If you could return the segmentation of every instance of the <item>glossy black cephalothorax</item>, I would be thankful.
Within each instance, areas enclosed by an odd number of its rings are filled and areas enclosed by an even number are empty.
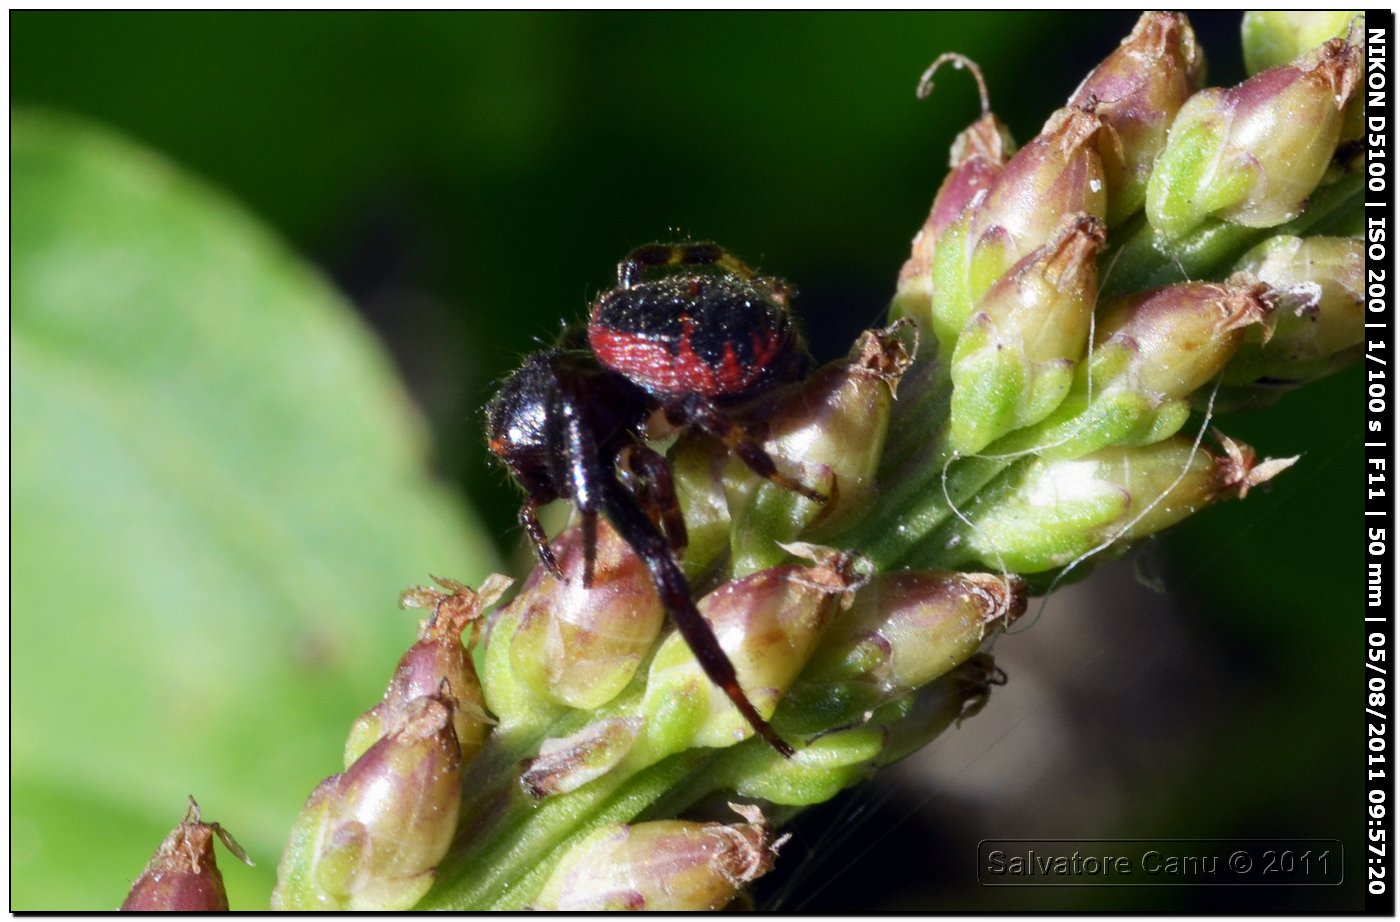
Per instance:
[[[603,514],[646,565],[664,608],[712,681],[721,687],[757,733],[785,756],[793,751],[753,708],[710,627],[698,611],[674,555],[685,549],[686,533],[666,460],[645,444],[641,430],[648,416],[660,408],[673,425],[696,427],[722,441],[759,475],[821,503],[824,496],[779,472],[770,456],[729,413],[726,405],[755,396],[772,385],[801,377],[811,361],[786,307],[790,291],[781,281],[763,278],[715,244],[653,245],[636,248],[618,267],[618,287],[603,293],[592,306],[584,349],[579,330],[570,330],[558,347],[534,353],[506,381],[487,407],[488,446],[526,491],[519,517],[545,567],[562,576],[536,513],[540,505],[558,499],[572,501],[580,513],[585,558],[584,581],[591,583],[598,513]],[[680,268],[651,281],[643,278],[649,267]],[[635,487],[629,490],[618,477],[624,468]]]

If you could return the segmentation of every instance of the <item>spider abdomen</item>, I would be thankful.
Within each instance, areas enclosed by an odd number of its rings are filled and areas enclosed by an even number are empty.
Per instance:
[[[608,291],[594,304],[588,331],[590,346],[600,361],[661,400],[693,393],[714,399],[753,395],[772,381],[792,377],[794,361],[806,356],[786,307],[786,290],[725,276],[681,275]]]

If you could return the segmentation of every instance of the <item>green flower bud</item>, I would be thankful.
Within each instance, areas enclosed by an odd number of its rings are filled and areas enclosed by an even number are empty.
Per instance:
[[[824,530],[837,528],[869,507],[875,487],[874,477],[882,455],[898,383],[912,361],[918,342],[917,329],[907,319],[880,330],[864,331],[847,357],[817,370],[785,396],[767,419],[764,448],[788,468],[800,470],[799,479],[826,491],[829,501],[818,505],[792,491],[758,478],[736,458],[725,467],[731,509],[731,572],[742,576],[781,562],[785,554],[777,544],[798,538],[812,525]],[[746,481],[753,485],[748,490],[739,485]]]
[[[1239,347],[1248,328],[1259,325],[1272,311],[1265,288],[1251,280],[1240,279],[1227,283],[1183,283],[1121,299],[1109,306],[1099,318],[1092,355],[1077,371],[1074,386],[1057,411],[1034,431],[1018,437],[1013,449],[1034,446],[1048,457],[1068,458],[1113,445],[1139,445],[1159,441],[1178,431],[1189,415],[1191,395],[1221,372]]]
[[[975,197],[961,217],[937,237],[932,264],[932,291],[939,292],[932,308],[932,329],[944,354],[949,354],[986,291],[1011,267],[1060,235],[1064,225],[1085,215],[1102,219],[1108,203],[1097,149],[1100,119],[1080,109],[1059,109],[1037,137],[1011,157],[983,197]]]
[[[573,846],[558,863],[535,900],[533,909],[557,911],[641,910],[655,911],[718,910],[734,900],[744,886],[769,871],[782,840],[775,842],[761,812],[755,807],[731,805],[747,822],[732,825],[671,820],[602,827]]]
[[[1364,327],[1364,287],[1363,242],[1348,238],[1279,236],[1261,243],[1243,257],[1235,268],[1270,287],[1279,302],[1271,327],[1251,327],[1225,371],[1224,382],[1230,388],[1221,394],[1229,404],[1257,406],[1276,401],[1283,393],[1348,366],[1360,356]]]
[[[1096,259],[1106,240],[1100,219],[1083,215],[1046,245],[1024,259],[987,291],[957,342],[950,371],[954,386],[950,413],[951,443],[960,454],[973,454],[1007,432],[1038,422],[1058,406],[1070,389],[1075,367],[1085,348],[1096,295]]]
[[[1241,34],[1246,71],[1251,75],[1270,68],[1285,65],[1329,40],[1346,36],[1353,18],[1363,14],[1358,10],[1259,11],[1250,9],[1243,17]]]
[[[824,628],[838,607],[847,603],[860,582],[854,556],[808,545],[789,545],[788,551],[816,560],[812,567],[792,564],[775,567],[723,585],[701,598],[697,605],[735,669],[740,684],[758,712],[767,719],[812,654]],[[708,679],[680,634],[672,634],[660,647],[651,664],[643,705],[648,756],[652,758],[694,747],[726,747],[753,735],[753,730],[722,691]]]
[[[530,760],[521,775],[521,786],[533,797],[538,799],[575,790],[609,771],[627,755],[636,739],[641,723],[641,718],[612,718],[595,721],[576,733],[564,738],[547,740],[542,743],[538,755]]]
[[[684,512],[688,542],[685,554],[680,563],[688,582],[695,585],[704,581],[728,552],[731,534],[731,501],[738,504],[748,501],[756,485],[745,480],[742,484],[725,476],[733,456],[719,440],[702,437],[681,437],[670,454],[671,472],[679,504]]]
[[[1212,218],[1249,227],[1271,227],[1297,217],[1331,161],[1343,128],[1345,112],[1359,85],[1362,64],[1358,33],[1356,41],[1334,39],[1295,62],[1261,72],[1232,89],[1207,88],[1189,99],[1173,121],[1166,148],[1157,160],[1148,187],[1147,217],[1159,238],[1167,244],[1186,236]]]
[[[911,254],[901,270],[891,311],[894,317],[909,317],[925,325],[932,309],[932,261],[935,244],[945,230],[959,218],[973,202],[984,196],[1015,148],[1008,129],[990,110],[985,84],[979,68],[961,55],[946,54],[939,57],[924,75],[919,87],[919,98],[927,97],[933,90],[932,76],[942,64],[952,61],[956,67],[968,69],[977,80],[982,102],[982,116],[956,138],[951,148],[949,170],[936,195],[929,215],[913,242]]]
[[[984,293],[1014,264],[1060,235],[1063,225],[1086,215],[1102,219],[1106,212],[1106,189],[1102,163],[1097,152],[1097,138],[1102,126],[1097,116],[1074,107],[1057,110],[1038,136],[1008,160],[982,199],[974,198],[961,218],[946,228],[935,243],[932,270],[932,287],[938,294],[933,303],[932,326],[944,353],[948,355]]]
[[[975,122],[956,137],[950,149],[950,170],[939,189],[922,233],[931,238],[925,242],[926,257],[931,257],[932,242],[986,194],[1017,147],[1006,125],[993,113],[987,111]]]
[[[952,671],[923,687],[900,707],[883,718],[887,743],[876,763],[881,766],[892,764],[919,750],[947,730],[979,712],[988,701],[992,687],[1006,683],[1005,674],[995,667],[993,657],[986,653],[977,653]]]
[[[1054,239],[1067,221],[1086,215],[1103,219],[1106,211],[1106,196],[1102,163],[1097,153],[1097,140],[1102,126],[1096,115],[1068,106],[1057,111],[1047,120],[1040,134],[1010,159],[991,186],[985,199],[970,209],[972,239],[979,242],[990,233],[1003,234],[1012,244],[1010,265]]]
[[[376,742],[386,734],[383,715],[384,707],[381,702],[359,715],[351,726],[343,753],[343,764],[347,767],[356,760]]]
[[[878,574],[858,592],[852,610],[838,618],[824,636],[811,664],[784,700],[779,716],[783,728],[798,733],[813,733],[849,722],[930,682],[969,659],[986,637],[1009,626],[1025,611],[1027,590],[1024,581],[1014,576],[1004,578],[993,574],[926,571],[900,571]]]
[[[1136,348],[1131,374],[1139,391],[1177,398],[1187,395],[1211,380],[1224,366],[1249,327],[1260,325],[1271,309],[1260,286],[1245,281],[1222,283],[1184,283],[1116,301],[1102,315],[1099,337],[1103,345],[1126,345],[1130,340]],[[1106,375],[1099,383],[1108,384]]]
[[[1099,549],[1124,549],[1128,544],[1178,522],[1211,503],[1234,494],[1243,496],[1249,487],[1268,480],[1294,462],[1296,458],[1255,463],[1252,449],[1221,437],[1227,454],[1216,456],[1187,438],[1178,437],[1139,448],[1114,447],[1073,459],[1035,458],[1012,469],[980,494],[966,513],[967,520],[957,519],[941,535],[948,557],[961,567],[977,565],[1029,574],[1059,568]]]
[[[212,841],[216,835],[236,858],[251,866],[251,860],[229,833],[218,824],[202,822],[198,805],[191,796],[186,816],[165,838],[131,888],[121,907],[121,911],[220,912],[230,910],[222,876],[217,866]]]
[[[1103,122],[1106,129],[1098,135],[1098,150],[1104,166],[1108,192],[1107,223],[1111,228],[1142,208],[1154,160],[1166,144],[1168,129],[1181,106],[1201,85],[1205,62],[1187,18],[1179,13],[1151,11],[1143,14],[1130,35],[1087,77],[1070,99],[1070,105],[1092,110]]]
[[[413,698],[402,728],[383,737],[343,773],[327,778],[311,795],[297,820],[278,870],[278,883],[272,898],[273,910],[403,910],[412,907],[431,886],[436,865],[447,851],[455,832],[461,797],[461,755],[452,725],[452,705],[441,697]]]
[[[566,578],[562,581],[541,567],[535,568],[510,610],[519,617],[510,645],[510,659],[514,673],[542,698],[574,708],[592,709],[607,703],[625,687],[652,648],[664,622],[664,611],[645,565],[604,519],[598,525],[592,586],[585,587],[583,579],[584,557],[582,532],[577,528],[568,529],[555,541],[554,554]]]
[[[420,625],[419,639],[400,660],[382,701],[356,719],[348,740],[343,763],[348,767],[382,736],[399,730],[407,720],[413,700],[438,695],[446,683],[448,699],[453,709],[453,724],[465,762],[470,760],[483,742],[492,722],[485,711],[481,686],[469,654],[475,638],[464,643],[462,635],[469,626],[474,631],[483,611],[495,603],[514,581],[495,573],[487,577],[478,593],[454,580],[435,579],[441,589],[420,586],[403,593],[400,603],[406,608],[431,608],[434,614]]]

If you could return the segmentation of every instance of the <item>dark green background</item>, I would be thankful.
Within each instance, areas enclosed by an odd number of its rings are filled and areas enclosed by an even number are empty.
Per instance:
[[[799,287],[799,306],[819,353],[829,358],[877,318],[945,166],[948,142],[978,112],[971,80],[947,69],[932,100],[917,101],[912,90],[923,67],[941,51],[961,51],[983,64],[994,108],[1023,142],[1132,26],[1133,13],[895,14],[220,14],[12,13],[12,102],[77,112],[111,125],[227,191],[327,272],[385,341],[433,429],[435,466],[479,507],[501,547],[515,547],[514,494],[481,450],[479,409],[499,376],[563,320],[577,319],[630,245],[680,234],[715,239]],[[930,800],[916,823],[899,811],[901,833],[823,859],[833,881],[808,908],[1344,908],[1357,905],[1358,878],[1338,890],[982,892],[970,881],[971,843],[986,835],[1280,835],[1350,837],[1360,828],[1360,679],[1359,377],[1354,369],[1262,416],[1227,422],[1227,429],[1271,454],[1308,453],[1270,494],[1205,514],[1172,537],[1161,565],[1185,634],[1179,696],[1084,708],[1079,721],[1117,720],[1090,759],[1131,758],[1135,738],[1170,732],[1181,744],[1170,764],[1143,767],[1141,811],[1130,802],[1112,829],[986,829],[952,794]],[[1239,80],[1238,15],[1193,16],[1209,55],[1211,83]],[[810,839],[824,826],[888,821],[852,818],[860,796],[817,812],[798,831]],[[1132,687],[1133,665],[1095,647],[1092,662]],[[1005,643],[1032,644],[1053,622]],[[1116,603],[1127,620],[1136,603]]]

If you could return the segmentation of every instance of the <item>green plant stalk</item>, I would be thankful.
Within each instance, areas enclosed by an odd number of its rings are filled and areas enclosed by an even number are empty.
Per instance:
[[[519,767],[544,738],[567,736],[592,720],[635,713],[644,691],[645,664],[631,686],[616,699],[594,713],[553,708],[548,719],[498,728],[466,772],[461,828],[471,830],[440,865],[436,884],[418,908],[450,910],[526,909],[558,859],[572,846],[600,827],[649,815],[668,815],[722,789],[741,787],[745,764],[769,757],[760,741],[751,740],[726,750],[692,750],[626,771],[613,771],[577,790],[535,803],[518,786]],[[900,389],[879,478],[900,485],[883,493],[860,523],[827,540],[862,551],[880,571],[906,566],[934,568],[947,565],[941,544],[932,538],[993,481],[1012,478],[1032,457],[1015,454],[1034,443],[1029,430],[1013,434],[978,456],[958,458],[946,442],[946,425],[929,432],[946,414],[949,380],[932,358],[918,359]],[[1267,234],[1323,228],[1359,204],[1360,177],[1348,177],[1317,192],[1307,212],[1283,227],[1265,230],[1205,228],[1181,244],[1182,260],[1194,277],[1221,278],[1241,251]],[[1143,228],[1124,247],[1129,273],[1119,266],[1114,288],[1134,289],[1174,281],[1181,269],[1151,245],[1150,229]],[[834,776],[830,794],[854,778]],[[500,643],[491,655],[506,655]]]
[[[585,835],[599,826],[621,821],[608,813],[597,814],[600,804],[633,779],[614,771],[579,790],[534,803],[518,784],[521,763],[538,752],[541,739],[567,736],[593,720],[635,710],[641,701],[646,670],[643,666],[632,686],[600,712],[556,711],[552,720],[520,724],[496,730],[464,775],[465,796],[458,829],[471,832],[453,848],[439,868],[436,884],[420,904],[420,908],[455,909],[484,908],[505,892],[516,892],[529,868],[551,864],[541,860],[563,839]]]
[[[830,715],[832,724],[852,728],[813,740],[792,764],[784,760],[756,738],[719,750],[692,749],[652,763],[640,740],[634,758],[579,789],[534,803],[518,784],[520,763],[537,751],[541,738],[565,736],[590,721],[636,712],[645,688],[645,666],[626,692],[600,710],[559,713],[554,719],[502,728],[491,735],[463,780],[468,794],[462,806],[461,829],[470,831],[439,866],[435,885],[417,908],[450,910],[525,909],[558,860],[572,846],[600,827],[632,820],[644,814],[663,816],[726,788],[795,808],[824,801],[868,772],[880,754],[884,733],[879,724],[856,726],[872,702],[854,699]],[[892,700],[876,699],[877,713],[896,720],[909,708],[911,696]],[[774,718],[778,727],[785,723],[782,706]]]
[[[630,777],[612,778],[612,772],[580,790],[554,797],[536,805],[521,801],[512,806],[505,821],[488,823],[474,839],[485,844],[443,864],[439,871],[439,883],[416,908],[457,911],[482,910],[525,910],[558,858],[572,845],[602,826],[631,820],[694,769],[705,753],[692,751],[673,756]],[[512,772],[500,780],[508,791],[516,779]]]
[[[568,736],[592,721],[637,713],[643,698],[649,663],[643,663],[628,688],[605,706],[594,711],[548,709],[546,719],[513,723],[494,731],[465,774],[459,830],[468,831],[439,866],[436,883],[417,908],[455,910],[526,908],[557,859],[572,845],[600,827],[632,819],[708,755],[703,749],[681,753],[651,764],[640,740],[634,758],[580,789],[535,802],[519,786],[520,764],[538,752],[541,739]],[[498,641],[487,648],[489,657],[508,664],[512,624],[497,624]]]
[[[930,420],[942,419],[937,410],[946,406],[949,389],[946,374],[939,374],[936,361],[923,351],[903,383],[890,427],[891,441],[878,475],[880,482],[899,484],[894,489],[882,492],[872,509],[858,524],[829,540],[840,546],[861,550],[880,571],[900,566],[947,567],[939,542],[928,539],[985,487],[1023,459],[1013,455],[1032,446],[1034,429],[1015,433],[976,456],[956,458],[941,429],[929,445]],[[1280,227],[1258,229],[1219,224],[1197,230],[1168,255],[1155,247],[1151,228],[1142,221],[1125,244],[1101,257],[1101,266],[1114,268],[1100,303],[1120,293],[1168,285],[1186,278],[1218,279],[1228,275],[1240,254],[1267,236],[1326,232],[1359,210],[1363,188],[1360,174],[1348,174],[1333,184],[1318,188],[1303,214]]]
[[[501,721],[465,769],[456,841],[436,865],[434,882],[419,909],[528,909],[562,858],[601,827],[673,815],[724,791],[767,802],[783,820],[920,746],[976,708],[996,670],[976,648],[987,633],[962,634],[966,645],[926,660],[937,667],[901,684],[904,673],[885,671],[900,633],[858,633],[834,639],[824,661],[807,649],[781,677],[754,686],[782,697],[771,723],[799,752],[787,760],[742,731],[704,730],[709,698],[664,680],[678,653],[677,637],[652,647],[624,689],[600,708],[566,707],[554,686],[512,672],[511,645],[524,616],[508,608],[496,617],[480,666],[486,707]],[[697,453],[694,481],[702,493],[719,483],[726,509],[707,524],[703,544],[718,558],[728,542],[728,564],[705,581],[710,585],[776,566],[812,551],[808,538],[858,552],[880,578],[902,568],[990,569],[1003,550],[1022,554],[1010,567],[1044,576],[1114,528],[1136,494],[1140,520],[1192,470],[1209,475],[1235,469],[1234,479],[1203,480],[1201,489],[1243,491],[1289,465],[1293,458],[1254,463],[1252,451],[1224,438],[1225,456],[1201,455],[1185,435],[1165,441],[1186,422],[1188,395],[1208,392],[1209,365],[1194,376],[1185,356],[1119,340],[1121,315],[1139,302],[1129,299],[1102,312],[1105,351],[1097,353],[1110,380],[1144,381],[1141,391],[1124,384],[1098,395],[1081,387],[1062,413],[1025,419],[976,454],[960,455],[951,436],[950,415],[979,412],[955,401],[948,366],[935,357],[955,354],[956,341],[934,342],[928,317],[913,316],[925,338],[914,365],[885,380],[900,381],[894,405],[881,404],[879,447],[857,457],[853,482],[866,485],[873,469],[877,485],[856,523],[833,513],[826,526],[794,496],[758,482],[746,499],[729,491],[750,475],[704,477],[711,458]],[[1142,217],[1129,219],[1113,234],[1116,245],[1098,258],[1099,304],[1110,305],[1118,294],[1158,289],[1182,280],[1223,279],[1243,252],[1267,236],[1352,229],[1362,196],[1361,176],[1332,166],[1331,182],[1314,190],[1303,213],[1276,228],[1249,228],[1208,220],[1166,245]],[[1124,472],[1126,453],[1155,442],[1163,463],[1133,462],[1133,473],[1180,475],[1173,483],[1112,480],[1070,503],[1072,536],[1048,527],[1049,548],[1016,548],[1025,508],[1033,508],[1061,457]],[[1043,215],[1023,215],[996,179],[1003,211],[977,245],[1008,264],[985,280],[1035,281],[1012,271],[1007,228],[1043,223]],[[1232,299],[1211,294],[1208,303],[1224,309],[1226,331],[1259,322],[1268,310],[1250,282],[1230,282],[1248,292],[1250,312],[1234,309]],[[1196,284],[1144,296],[1146,330],[1189,289],[1227,287]],[[1001,529],[1001,544],[964,521],[962,510],[984,514],[1004,501],[1003,516],[978,519]],[[1085,154],[1084,171],[1068,171],[1068,190],[1093,189],[1095,155]],[[1002,628],[1019,614],[1006,606],[972,623]],[[741,649],[779,657],[792,652],[769,639]],[[1010,176],[1038,176],[1036,162],[1020,158],[1007,167]],[[978,329],[1016,318],[992,311],[968,319]],[[957,288],[967,273],[950,262],[938,283]],[[1150,521],[1126,540],[1168,525],[1169,504]],[[1203,492],[1178,503],[1188,513],[1217,493]],[[1024,611],[1026,581],[1003,573],[1008,595],[1012,579]],[[1146,356],[1130,376],[1112,378],[1134,356]],[[1081,202],[1065,208],[1066,216],[1099,212]],[[848,603],[855,594],[855,580],[839,583]],[[851,459],[828,455],[820,464],[840,465]],[[866,632],[866,623],[856,618],[850,630]],[[1054,360],[1076,363],[1071,349]],[[788,461],[807,461],[798,447]],[[663,677],[653,688],[653,664]]]
[[[517,910],[526,909],[555,864],[575,844],[600,827],[641,818],[672,815],[717,792],[728,789],[776,800],[780,808],[774,816],[791,817],[803,806],[823,801],[868,772],[883,749],[884,723],[906,717],[920,696],[952,702],[948,719],[961,712],[963,676],[954,673],[917,695],[908,695],[880,707],[876,722],[824,737],[804,753],[810,764],[798,766],[783,760],[756,738],[721,750],[691,750],[664,759],[630,775],[611,773],[576,791],[533,804],[516,787],[518,760],[534,751],[539,733],[566,731],[569,719],[525,732],[494,735],[477,762],[491,768],[468,779],[498,797],[504,794],[511,802],[495,814],[477,812],[472,837],[439,867],[438,883],[417,908],[433,910]],[[778,776],[807,773],[812,783],[775,794],[773,768]],[[862,707],[854,704],[838,718],[854,724]],[[947,724],[946,720],[924,732],[932,734]],[[831,771],[833,757],[846,768]],[[477,799],[479,808],[493,796]]]

